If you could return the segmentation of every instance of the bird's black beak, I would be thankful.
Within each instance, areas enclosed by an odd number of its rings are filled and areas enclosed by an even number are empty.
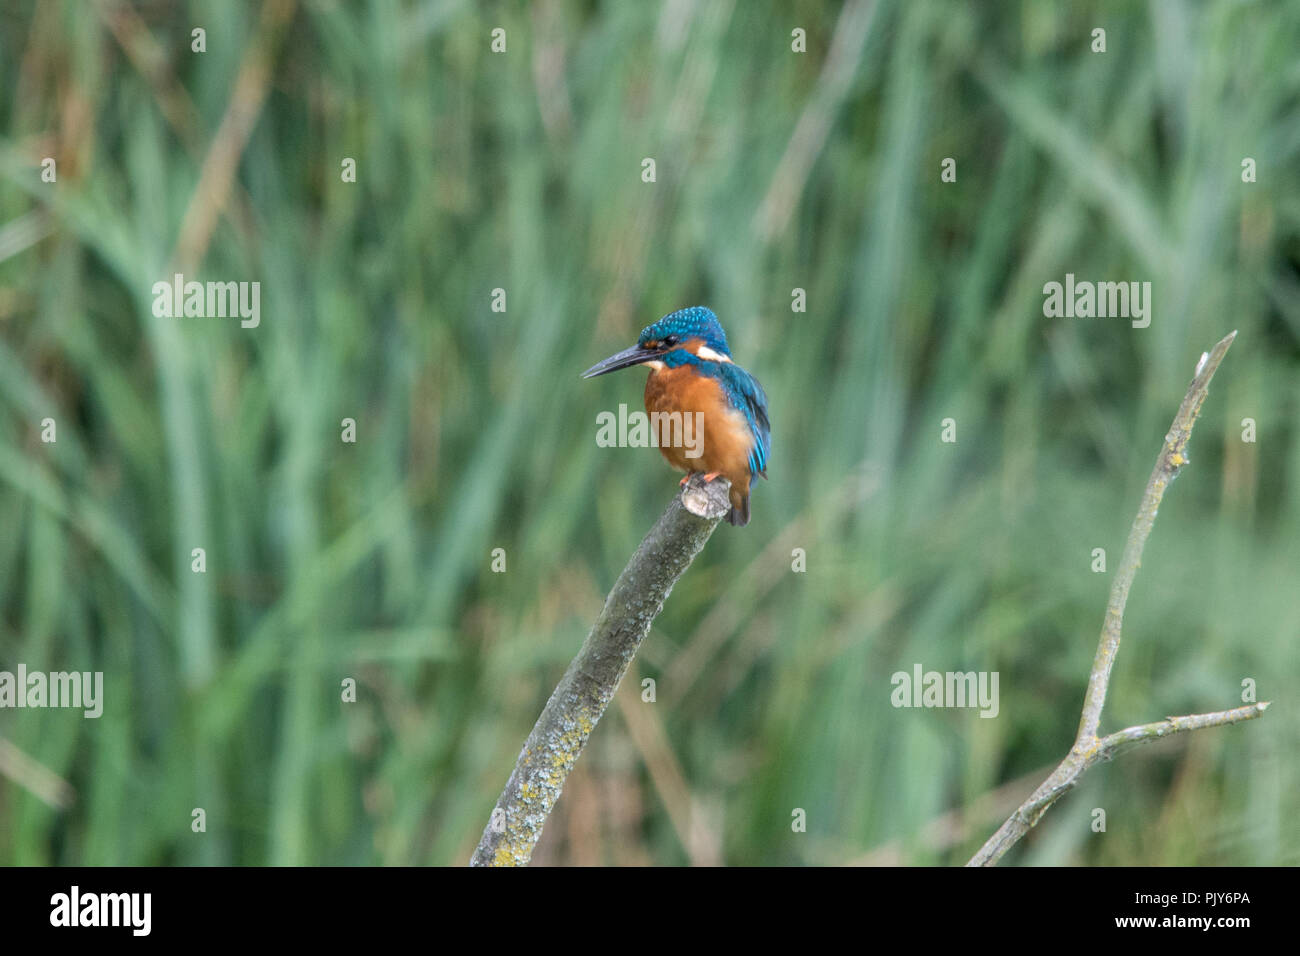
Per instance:
[[[646,348],[638,344],[613,355],[594,365],[582,374],[583,379],[594,377],[650,361],[663,354],[667,350],[660,348]]]

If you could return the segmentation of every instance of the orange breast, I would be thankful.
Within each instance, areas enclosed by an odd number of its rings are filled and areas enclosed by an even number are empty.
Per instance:
[[[714,379],[697,374],[688,365],[674,369],[652,370],[646,383],[645,406],[651,417],[651,431],[656,437],[662,454],[673,467],[690,472],[720,473],[732,481],[732,499],[746,496],[750,482],[748,459],[753,443],[753,437],[743,414],[729,404],[721,387]]]

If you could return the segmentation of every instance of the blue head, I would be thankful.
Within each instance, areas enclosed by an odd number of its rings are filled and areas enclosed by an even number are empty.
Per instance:
[[[674,312],[665,316],[643,330],[638,337],[638,346],[642,348],[661,346],[679,347],[692,339],[700,339],[704,346],[716,353],[729,356],[729,349],[724,331],[715,314],[706,307],[696,306]]]
[[[641,331],[636,345],[604,360],[583,373],[584,379],[662,358],[669,353],[679,350],[684,351],[688,343],[698,339],[700,354],[708,359],[712,355],[731,357],[725,334],[715,314],[707,307],[697,306],[680,310],[665,316]],[[678,363],[668,359],[670,365]]]

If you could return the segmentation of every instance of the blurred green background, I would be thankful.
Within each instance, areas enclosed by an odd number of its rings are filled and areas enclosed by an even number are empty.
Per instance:
[[[1300,861],[1300,727],[1295,718],[1300,610],[1300,7],[1293,3],[593,2],[3,2],[0,24],[0,669],[103,670],[106,702],[98,721],[64,710],[0,710],[0,864],[465,864],[533,721],[640,539],[677,489],[656,451],[596,447],[596,413],[641,403],[641,372],[582,382],[578,373],[672,309],[707,303],[771,398],[774,456],[746,529],[721,528],[675,591],[566,788],[533,859],[547,864],[961,863],[1068,750],[1111,581],[1090,566],[1099,546],[1114,570],[1146,479],[1200,354],[1233,328],[1241,332],[1212,386],[1184,474],[1167,495],[1132,596],[1102,729],[1238,705],[1246,677],[1276,706],[1260,721],[1158,743],[1096,768],[1007,859],[1007,864],[1295,864]],[[1076,277],[1153,283],[1153,321],[1044,318],[1042,286]],[[997,670],[1001,714],[891,708],[892,672]],[[261,282],[261,320],[153,317],[151,286],[179,270],[189,279]],[[642,678],[657,680],[657,703],[640,702]],[[956,158],[957,182],[939,182],[943,158]],[[357,420],[356,444],[340,441],[342,418]],[[357,702],[340,702],[344,678],[358,680]],[[1256,160],[1258,182],[1242,183],[1242,158]]]

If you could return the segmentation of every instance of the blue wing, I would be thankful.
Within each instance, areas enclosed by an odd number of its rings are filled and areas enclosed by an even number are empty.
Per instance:
[[[770,424],[768,416],[767,400],[764,390],[757,380],[744,369],[733,363],[719,363],[719,376],[724,383],[730,403],[744,414],[754,439],[748,462],[750,473],[764,476],[770,454]]]

